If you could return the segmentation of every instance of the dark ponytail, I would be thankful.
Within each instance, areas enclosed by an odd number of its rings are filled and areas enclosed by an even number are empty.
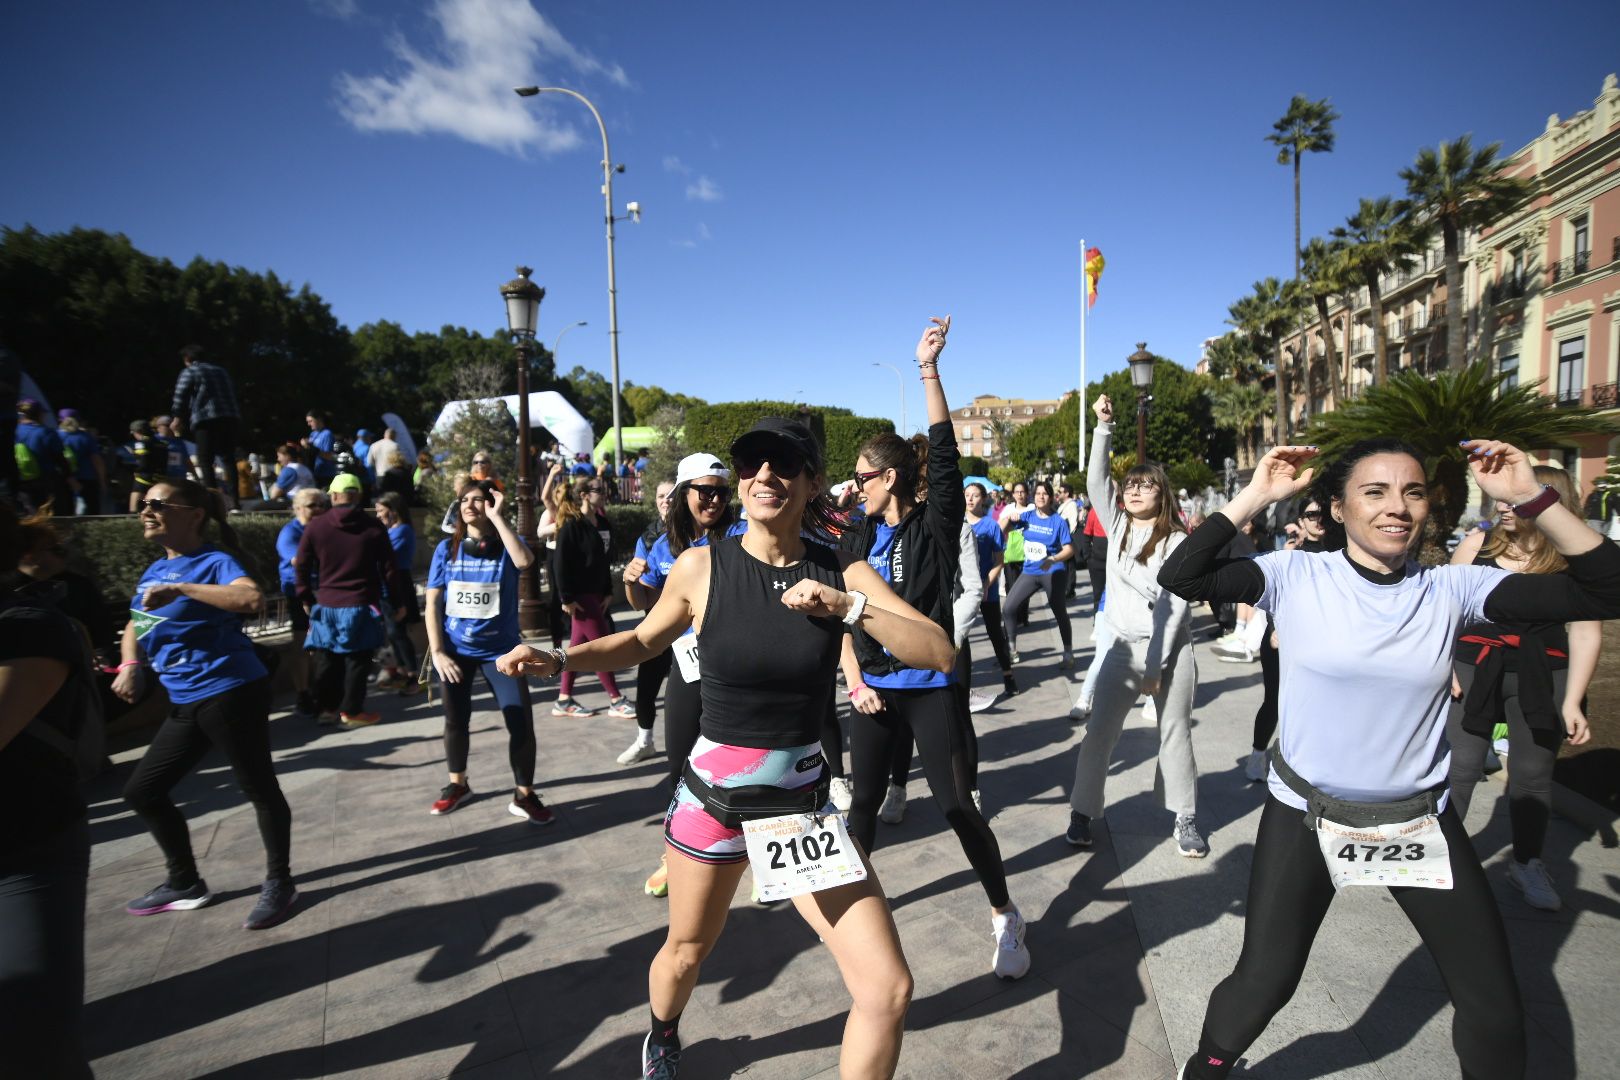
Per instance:
[[[927,492],[929,445],[927,436],[919,433],[907,440],[893,433],[883,433],[868,439],[858,451],[858,457],[864,457],[876,470],[894,469],[897,475],[894,493],[913,502],[924,502]]]
[[[171,478],[158,481],[174,490],[185,504],[203,509],[206,521],[213,521],[218,531],[218,545],[234,557],[256,581],[260,577],[256,563],[242,548],[238,534],[228,521],[227,505],[221,492],[206,487],[191,478]]]

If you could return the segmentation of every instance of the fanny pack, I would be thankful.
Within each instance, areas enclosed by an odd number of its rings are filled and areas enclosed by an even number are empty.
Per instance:
[[[1274,745],[1268,753],[1269,761],[1285,784],[1307,803],[1305,828],[1315,831],[1319,817],[1339,824],[1354,827],[1370,827],[1407,822],[1424,815],[1436,815],[1439,796],[1447,788],[1444,783],[1406,799],[1386,802],[1356,802],[1339,799],[1320,790],[1298,775],[1282,756],[1278,747]]]
[[[688,761],[683,768],[682,776],[688,790],[700,799],[705,809],[715,820],[728,829],[741,829],[745,821],[784,816],[819,812],[828,802],[831,777],[825,767],[820,779],[812,786],[799,789],[786,789],[768,785],[752,785],[732,787],[718,787],[705,781]]]

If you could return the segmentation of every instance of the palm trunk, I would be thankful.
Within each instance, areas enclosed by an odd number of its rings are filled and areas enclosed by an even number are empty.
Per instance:
[[[1377,270],[1369,270],[1364,273],[1368,287],[1374,335],[1375,353],[1375,385],[1379,387],[1386,385],[1388,378],[1388,342],[1378,274]]]
[[[1319,293],[1313,295],[1321,328],[1321,332],[1327,355],[1327,367],[1329,375],[1329,390],[1332,396],[1334,408],[1337,408],[1343,398],[1343,386],[1340,377],[1339,357],[1332,333],[1327,304],[1327,296]],[[1347,311],[1346,316],[1348,326],[1349,315]]]
[[[1353,345],[1352,336],[1354,324],[1354,301],[1353,292],[1347,289],[1342,299],[1344,312],[1344,351],[1341,384],[1345,391],[1346,399],[1348,399],[1353,365]]]
[[[1278,445],[1286,445],[1290,440],[1290,428],[1288,404],[1287,379],[1282,356],[1281,338],[1280,333],[1273,343],[1273,359],[1275,374],[1275,386],[1277,402],[1277,415],[1274,430]]]
[[[1460,239],[1456,226],[1448,221],[1442,223],[1447,293],[1447,367],[1452,370],[1461,370],[1466,364],[1466,352],[1463,334],[1462,287],[1462,273],[1460,261]]]
[[[1298,280],[1301,273],[1301,158],[1299,146],[1296,142],[1293,153],[1294,207],[1294,278]]]

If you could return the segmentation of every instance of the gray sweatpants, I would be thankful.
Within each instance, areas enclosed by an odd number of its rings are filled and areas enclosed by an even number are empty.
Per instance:
[[[1071,809],[1093,819],[1102,816],[1104,808],[1104,786],[1110,761],[1126,717],[1139,696],[1148,646],[1148,641],[1130,642],[1116,637],[1098,662],[1100,666],[1086,733],[1077,753],[1075,780],[1071,795]],[[1159,689],[1154,696],[1161,742],[1157,763],[1156,788],[1165,806],[1179,816],[1195,814],[1197,769],[1191,739],[1191,714],[1196,682],[1196,668],[1190,639],[1184,635],[1172,647],[1162,667]]]

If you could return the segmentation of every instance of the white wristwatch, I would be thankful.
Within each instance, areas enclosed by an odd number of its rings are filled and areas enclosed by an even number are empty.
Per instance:
[[[863,592],[851,590],[848,594],[852,601],[851,607],[842,620],[845,625],[852,626],[856,625],[864,611],[867,604],[868,598]]]

